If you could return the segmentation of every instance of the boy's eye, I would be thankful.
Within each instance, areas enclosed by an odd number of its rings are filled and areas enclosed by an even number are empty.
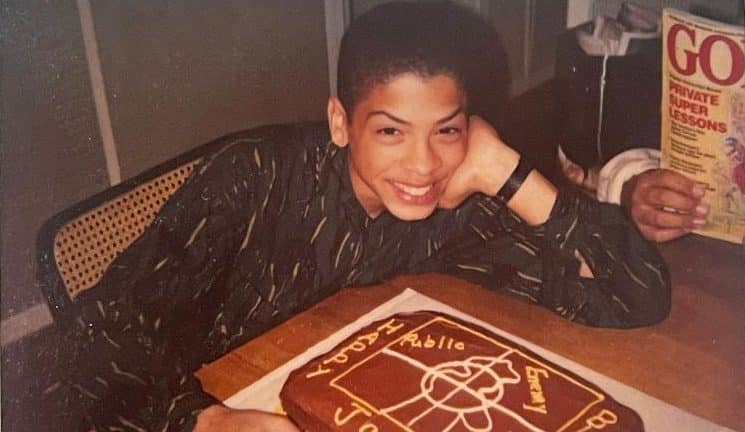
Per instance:
[[[391,127],[387,127],[376,130],[378,131],[376,132],[381,135],[392,136],[400,134],[400,132],[398,129]]]
[[[439,134],[452,135],[457,134],[461,132],[460,128],[454,127],[444,127],[438,130]]]
[[[443,127],[437,130],[437,137],[444,142],[457,142],[461,140],[462,134],[462,129],[458,127],[449,126],[447,127]]]

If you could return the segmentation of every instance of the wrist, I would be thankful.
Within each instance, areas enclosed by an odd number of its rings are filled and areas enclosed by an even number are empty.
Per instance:
[[[480,182],[477,189],[489,196],[496,196],[503,187],[517,167],[521,159],[520,154],[510,148],[506,151],[496,157],[492,158],[491,163],[485,163],[482,169],[482,174],[477,176]],[[484,158],[485,162],[488,159]]]
[[[516,166],[496,194],[496,198],[505,203],[509,203],[513,197],[533,170],[532,164],[523,157],[521,157],[518,161]]]
[[[547,221],[553,208],[558,195],[556,187],[536,170],[532,170],[521,186],[507,203],[508,208],[517,214],[523,221],[529,225],[540,225]]]
[[[505,179],[499,179],[500,188],[491,195],[498,199],[530,225],[538,225],[544,223],[549,217],[557,197],[557,192],[555,186],[533,168],[529,161],[515,153],[517,159],[509,162],[513,165]]]

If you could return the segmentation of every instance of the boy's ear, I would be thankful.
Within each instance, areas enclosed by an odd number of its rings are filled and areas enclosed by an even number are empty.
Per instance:
[[[349,140],[347,125],[347,114],[340,100],[337,97],[333,96],[329,98],[327,109],[327,114],[329,129],[332,141],[339,147],[344,147],[348,144]]]

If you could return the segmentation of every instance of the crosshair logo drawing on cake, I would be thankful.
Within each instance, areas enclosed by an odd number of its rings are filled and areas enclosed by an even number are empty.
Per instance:
[[[496,424],[515,432],[524,431],[534,432],[549,431],[566,432],[583,430],[600,430],[616,422],[615,414],[602,408],[603,394],[521,351],[444,318],[436,318],[410,331],[357,363],[330,381],[330,386],[346,394],[353,405],[382,417],[402,431],[428,431],[432,430],[478,432],[492,431]],[[375,389],[375,382],[396,381],[396,391],[382,394]],[[484,347],[482,352],[473,353],[473,347]],[[465,347],[472,348],[467,356]],[[458,334],[457,339],[447,335]]]
[[[513,384],[520,381],[520,375],[512,369],[512,363],[508,360],[480,356],[469,358],[463,361],[452,361],[439,364],[432,368],[419,363],[413,365],[425,371],[420,382],[421,393],[399,404],[381,409],[381,412],[395,416],[395,412],[414,404],[424,398],[431,406],[407,422],[407,427],[414,427],[417,422],[433,411],[442,410],[455,415],[455,419],[445,430],[460,426],[474,432],[487,432],[493,430],[492,416],[488,413],[490,408],[497,407],[504,393],[504,386],[509,383]],[[412,359],[403,356],[395,351],[386,349],[382,353],[399,357],[404,361],[411,363]]]

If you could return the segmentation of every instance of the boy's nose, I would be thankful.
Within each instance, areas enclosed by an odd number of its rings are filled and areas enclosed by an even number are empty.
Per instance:
[[[433,149],[428,141],[421,142],[417,142],[409,151],[405,160],[404,168],[420,176],[430,176],[441,164],[441,160],[438,154]]]

